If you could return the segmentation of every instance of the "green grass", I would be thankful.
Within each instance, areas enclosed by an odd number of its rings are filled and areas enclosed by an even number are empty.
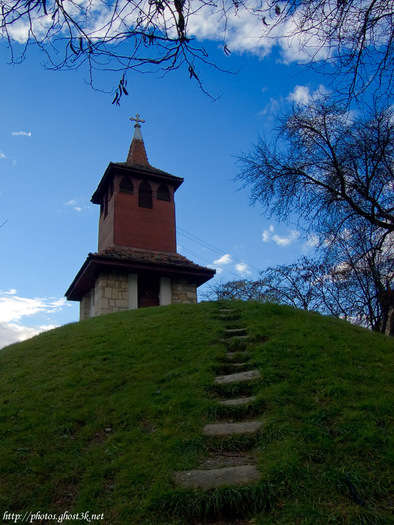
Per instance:
[[[393,498],[390,494],[392,435],[390,424],[393,340],[330,318],[275,305],[236,302],[225,304],[235,309],[234,321],[219,319],[218,304],[178,305],[114,314],[59,328],[0,351],[0,521],[5,511],[79,512],[104,513],[103,523],[110,525],[179,525],[210,518],[247,515],[258,524],[390,524]],[[195,468],[215,449],[237,451],[252,447],[257,459],[262,481],[254,485],[210,491],[185,491],[173,486],[174,471]],[[253,385],[214,387],[215,372],[226,366],[226,346],[221,342],[225,327],[247,327],[251,339],[247,351],[252,366],[260,369],[263,378]],[[201,436],[204,424],[236,416],[236,409],[216,407],[215,398],[225,395],[258,395],[256,405],[239,408],[239,417],[260,418],[264,427],[258,436],[217,441]],[[244,343],[230,342],[231,350],[243,352]]]

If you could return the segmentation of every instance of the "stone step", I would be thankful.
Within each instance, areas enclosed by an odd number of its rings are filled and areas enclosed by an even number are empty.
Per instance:
[[[219,320],[220,320],[227,323],[240,320],[240,315],[236,313],[229,313],[225,314],[219,314]]]
[[[249,362],[237,362],[233,363],[229,362],[231,363],[225,363],[214,366],[213,368],[215,371],[216,369],[218,374],[225,375],[229,373],[233,373],[238,370],[242,371],[242,369],[252,366]]]
[[[236,336],[243,336],[247,335],[247,330],[244,328],[235,328],[233,329],[226,329],[225,332],[225,336],[226,338],[230,338]]]
[[[223,375],[215,377],[214,383],[219,385],[228,384],[244,381],[248,381],[261,378],[260,370],[251,370],[249,371],[245,371],[227,375]]]
[[[249,397],[245,397],[233,399],[220,400],[218,403],[221,405],[226,406],[241,406],[247,404],[256,400],[256,396],[251,396]]]
[[[241,466],[227,467],[218,469],[202,470],[194,470],[175,473],[175,482],[180,486],[184,488],[203,489],[217,488],[228,485],[230,486],[241,485],[258,481],[260,477],[260,475],[255,465],[239,465]]]
[[[236,435],[254,434],[262,427],[261,422],[257,421],[245,421],[247,422],[231,423],[225,423],[209,424],[204,426],[203,431],[204,435],[209,436],[220,437],[224,437]]]
[[[204,470],[221,469],[227,467],[233,467],[237,466],[255,464],[256,462],[256,456],[251,453],[246,452],[215,452],[207,459],[198,466],[198,470]]]
[[[224,366],[227,368],[232,369],[241,369],[244,367],[250,367],[250,363],[246,362],[241,362],[237,363],[228,363]]]
[[[239,341],[245,340],[245,341],[249,339],[249,336],[247,335],[232,335],[234,336],[223,338],[220,340],[222,341],[220,342],[229,344],[231,342],[229,341],[237,340],[241,340]]]
[[[243,353],[246,354],[246,351],[244,350],[239,350],[235,352],[228,352],[226,355],[226,359],[231,360],[235,359],[238,355]],[[239,357],[245,358],[245,355],[241,356]]]

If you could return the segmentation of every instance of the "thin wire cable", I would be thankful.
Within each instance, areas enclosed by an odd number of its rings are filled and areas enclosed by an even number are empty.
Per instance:
[[[181,251],[188,253],[208,263],[212,268],[212,262],[206,258],[201,256],[201,255],[194,252],[178,244],[178,248],[179,247]],[[240,275],[228,269],[224,268],[222,268],[222,271],[234,275],[238,280],[240,279]]]
[[[227,255],[227,253],[210,244],[206,242],[194,235],[179,227],[178,226],[177,230],[180,235],[195,243],[200,245],[205,248],[209,249],[218,254],[222,256]],[[261,269],[249,264],[243,260],[237,258],[231,255],[230,256],[232,261],[243,264],[245,264],[250,268],[260,273]]]

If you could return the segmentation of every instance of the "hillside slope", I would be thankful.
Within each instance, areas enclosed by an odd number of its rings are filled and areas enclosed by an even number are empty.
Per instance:
[[[86,512],[103,516],[93,522],[111,525],[148,524],[184,524],[211,519],[223,519],[226,524],[237,514],[262,524],[390,523],[390,423],[393,340],[336,320],[282,306],[235,302],[226,304],[238,313],[230,327],[247,327],[250,366],[260,371],[262,377],[251,385],[229,385],[226,394],[257,397],[255,402],[242,410],[262,423],[262,429],[251,442],[242,438],[213,444],[201,434],[205,424],[233,419],[236,408],[218,408],[217,398],[225,393],[214,386],[215,375],[228,371],[227,345],[221,340],[229,322],[219,316],[219,304],[177,305],[114,314],[68,325],[0,351],[0,473],[0,512],[4,523],[12,523],[3,512],[55,514]],[[242,454],[246,447],[251,448],[260,474],[260,481],[248,485],[196,491],[175,487],[174,473],[195,468],[213,454]],[[52,518],[41,523],[57,523]],[[87,518],[75,522],[88,523]]]

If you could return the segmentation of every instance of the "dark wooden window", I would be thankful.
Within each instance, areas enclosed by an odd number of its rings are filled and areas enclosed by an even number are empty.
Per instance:
[[[157,199],[160,200],[166,201],[170,201],[170,193],[168,188],[165,184],[161,184],[158,188],[157,193]]]
[[[150,184],[146,181],[141,182],[141,183],[139,187],[138,194],[138,206],[141,207],[148,208],[152,208],[153,206],[152,195],[152,190]]]
[[[158,306],[160,303],[160,282],[158,278],[154,276],[150,275],[138,275],[138,308],[148,307],[153,306]]]
[[[119,187],[120,193],[130,194],[134,194],[134,189],[132,181],[129,177],[126,176],[122,178],[120,182],[120,189]]]

